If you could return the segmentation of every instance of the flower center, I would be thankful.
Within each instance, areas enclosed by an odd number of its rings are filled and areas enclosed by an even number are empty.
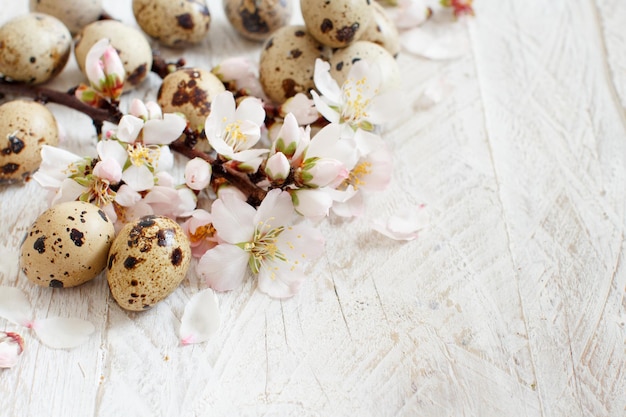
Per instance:
[[[358,122],[363,119],[366,119],[369,115],[367,111],[370,104],[371,100],[364,95],[364,89],[367,85],[367,81],[366,76],[356,81],[349,79],[344,83],[343,92],[345,105],[342,112],[342,117],[344,121],[353,122]]]
[[[210,222],[209,224],[203,225],[196,228],[194,232],[189,234],[190,241],[195,244],[203,240],[208,238],[212,238],[215,234],[216,230]]]
[[[356,190],[361,186],[365,185],[366,181],[364,179],[366,176],[372,173],[372,166],[371,162],[364,161],[358,164],[350,171],[348,179],[349,184],[353,185]]]
[[[253,273],[257,274],[260,270],[266,260],[273,261],[278,260],[287,262],[286,256],[281,252],[276,243],[279,236],[285,229],[282,225],[273,229],[268,222],[260,222],[255,229],[252,241],[244,244],[242,249],[250,253],[249,265]],[[270,277],[274,278],[273,272]]]
[[[159,147],[145,146],[139,143],[134,144],[129,144],[127,148],[127,152],[131,163],[135,166],[148,165],[146,166],[153,167],[154,163],[158,159],[160,152]]]
[[[225,135],[224,141],[236,151],[243,149],[245,149],[245,145],[247,141],[247,136],[241,132],[241,121],[236,121],[228,124],[224,129]]]

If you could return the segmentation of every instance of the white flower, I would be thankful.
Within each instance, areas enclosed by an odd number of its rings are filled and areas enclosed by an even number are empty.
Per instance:
[[[331,123],[347,124],[354,129],[359,128],[371,131],[375,126],[392,119],[397,112],[399,104],[397,98],[390,92],[379,94],[382,81],[379,65],[371,64],[365,60],[360,60],[354,63],[350,69],[347,79],[340,87],[330,74],[330,64],[318,58],[315,65],[314,79],[315,85],[321,96],[315,90],[311,91],[317,110]]]
[[[188,161],[185,168],[185,173],[184,173],[186,185],[193,190],[201,190],[205,188],[209,185],[211,179],[212,169],[210,164],[204,160],[198,157],[196,157]]]
[[[0,368],[10,368],[16,365],[20,356],[24,349],[24,345],[22,337],[18,333],[0,331]]]
[[[248,266],[253,273],[258,275],[258,285],[260,290],[272,297],[283,298],[292,296],[296,293],[305,277],[304,270],[306,263],[320,255],[323,249],[323,239],[320,232],[305,222],[295,223],[296,216],[291,198],[288,193],[275,189],[269,192],[257,210],[232,195],[226,195],[212,204],[212,223],[223,242],[207,252],[200,260],[197,268],[199,275],[205,278],[210,287],[218,291],[227,291],[235,288],[242,283]]]
[[[231,92],[227,91],[217,95],[212,103],[212,110],[205,122],[205,133],[209,143],[216,152],[228,160],[233,160],[239,162],[239,167],[255,172],[263,160],[262,155],[268,153],[268,149],[252,149],[257,143],[261,136],[261,127],[264,123],[265,113],[261,100],[251,97],[244,99],[236,108],[234,98]]]

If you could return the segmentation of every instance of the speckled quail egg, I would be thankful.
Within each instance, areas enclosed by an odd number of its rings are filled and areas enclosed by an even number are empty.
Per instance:
[[[39,13],[31,13],[16,17],[4,24],[0,29],[0,73],[13,80],[34,84],[43,83],[53,78],[60,73],[68,61],[71,50],[71,34],[62,22],[54,17]]]
[[[335,48],[344,47],[359,39],[365,29],[373,18],[372,0],[301,0],[300,4],[303,19],[310,34],[321,43]]]
[[[292,0],[223,0],[223,5],[226,16],[236,31],[246,38],[258,41],[263,41],[280,28],[288,24],[292,15]]]
[[[400,51],[400,42],[398,29],[382,5],[377,2],[372,3],[373,11],[373,18],[365,29],[360,39],[363,41],[369,41],[380,45],[386,49],[395,58]]]
[[[102,5],[102,0],[30,0],[29,6],[31,12],[35,12],[44,13],[55,17],[65,24],[71,33],[75,34],[84,26],[99,19],[103,12]]]
[[[279,104],[298,93],[308,93],[314,86],[313,75],[316,58],[325,58],[325,48],[310,35],[304,26],[290,25],[277,30],[266,42],[260,55],[259,76],[262,87],[266,95],[274,102]]]
[[[179,1],[165,0],[133,0],[132,7],[135,18],[138,24],[145,33],[154,38],[164,45],[172,47],[183,47],[200,42],[209,31],[211,16],[205,0],[183,0]]]
[[[347,78],[353,63],[363,59],[378,66],[380,70],[382,79],[381,90],[385,90],[392,89],[398,85],[400,79],[399,70],[396,60],[386,49],[379,45],[368,41],[358,41],[345,48],[336,50],[333,54],[329,61],[331,67],[330,72],[331,76],[341,85]]]
[[[13,182],[28,178],[41,165],[41,149],[44,144],[56,146],[59,142],[57,123],[52,113],[43,105],[37,102],[24,100],[15,100],[0,105],[0,184]]]
[[[134,222],[128,223],[120,230],[110,249],[107,267],[107,278],[112,295],[119,305],[126,310],[138,311],[150,308],[173,292],[184,278],[189,268],[191,257],[190,243],[182,228],[173,220],[167,217],[150,215],[143,217]]]
[[[93,204],[79,201],[73,201],[58,204],[44,211],[31,226],[21,246],[20,268],[29,280],[35,284],[57,288],[78,286],[94,278],[106,267],[108,253],[115,235],[114,225],[102,210]]]
[[[101,20],[90,24],[84,27],[77,36],[74,52],[79,67],[84,74],[86,56],[91,47],[102,38],[108,38],[113,46],[118,52],[123,63],[126,74],[126,78],[123,91],[129,91],[142,82],[147,76],[152,66],[152,50],[145,35],[140,31],[115,20]]]
[[[157,101],[164,112],[178,112],[184,114],[189,122],[189,127],[199,133],[202,130],[207,117],[210,113],[211,103],[216,95],[226,90],[223,83],[213,74],[209,71],[197,68],[182,68],[167,75],[163,80],[157,95]]]

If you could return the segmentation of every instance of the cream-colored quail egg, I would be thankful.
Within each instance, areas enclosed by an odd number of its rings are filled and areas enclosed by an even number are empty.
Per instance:
[[[126,224],[119,232],[110,249],[107,267],[107,278],[112,295],[119,305],[126,310],[138,311],[150,308],[173,292],[184,278],[190,265],[191,255],[190,242],[182,229],[174,220],[160,216],[146,216],[136,221]]]
[[[200,42],[209,31],[211,16],[205,0],[183,0],[179,1],[167,0],[133,0],[132,5],[134,15],[138,24],[145,33],[154,38],[164,45],[172,47],[183,47]]]
[[[280,28],[288,24],[291,18],[292,12],[292,0],[223,0],[223,5],[226,16],[236,31],[246,38],[257,41],[264,41],[273,33]]]
[[[157,101],[164,112],[178,112],[184,114],[189,122],[189,125],[192,130],[199,132],[203,129],[205,121],[210,112],[211,107],[211,103],[216,95],[226,90],[223,83],[213,74],[209,71],[197,68],[182,68],[167,75],[163,80],[157,95]]]
[[[94,278],[106,267],[108,253],[115,235],[114,225],[102,210],[93,204],[79,201],[72,201],[58,204],[44,211],[31,226],[21,246],[20,267],[22,271],[30,281],[38,285],[57,288],[78,286]]]
[[[45,14],[37,13],[31,13],[16,17],[4,24],[0,29],[0,73],[13,80],[33,84],[43,83],[57,76],[67,64],[71,50],[71,34],[62,22],[56,18]]]
[[[398,30],[383,6],[377,2],[372,3],[373,11],[373,18],[365,29],[360,39],[363,41],[369,41],[380,45],[386,49],[395,58],[400,51],[400,42]]]
[[[30,0],[29,6],[31,12],[35,12],[44,13],[55,17],[65,24],[72,34],[76,34],[84,26],[99,19],[103,12],[102,4],[102,0]]]
[[[108,38],[112,46],[117,50],[123,63],[126,74],[124,91],[129,91],[142,82],[147,76],[152,66],[152,50],[145,35],[140,31],[115,20],[101,20],[90,24],[84,27],[77,36],[74,52],[79,67],[84,74],[86,56],[92,46],[102,38]]]
[[[358,41],[347,47],[335,51],[329,61],[331,69],[330,70],[331,76],[341,85],[347,78],[351,68],[354,63],[362,59],[366,60],[373,65],[378,65],[382,79],[381,90],[385,90],[392,89],[398,85],[400,79],[399,70],[396,60],[386,49],[379,45],[368,41]]]
[[[41,149],[44,144],[56,146],[59,142],[57,123],[52,113],[43,105],[37,102],[24,100],[15,100],[0,105],[0,184],[13,182],[28,178],[41,165]]]
[[[304,26],[292,25],[277,30],[266,42],[260,55],[259,74],[262,87],[266,95],[277,104],[281,104],[287,99],[299,93],[308,94],[314,86],[313,75],[316,58],[325,58],[325,48],[309,34]]]
[[[310,34],[321,43],[335,48],[344,47],[359,39],[363,32],[373,18],[373,8],[370,0],[301,0],[300,2],[303,19]]]

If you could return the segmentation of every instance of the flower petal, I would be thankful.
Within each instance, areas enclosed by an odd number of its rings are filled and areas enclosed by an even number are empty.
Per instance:
[[[46,319],[38,320],[34,321],[32,327],[41,342],[49,347],[59,349],[66,349],[78,346],[86,342],[91,334],[95,331],[94,325],[87,321],[76,318],[51,317]]]
[[[168,145],[179,138],[186,126],[187,122],[184,118],[177,114],[171,113],[165,113],[162,119],[151,119],[145,122],[143,129],[143,138],[145,144],[149,144]]]
[[[259,207],[253,219],[252,224],[257,226],[261,223],[268,224],[273,228],[292,223],[295,213],[291,197],[288,192],[283,192],[279,189],[274,189],[269,191]]]
[[[385,222],[378,220],[374,220],[372,228],[382,234],[392,239],[409,241],[414,239],[418,236],[418,232],[426,227],[429,217],[424,205],[408,207],[399,210]]]
[[[254,224],[253,220],[256,213],[255,209],[245,202],[230,194],[227,194],[222,197],[213,203],[211,212],[213,220],[213,225],[222,239],[229,243],[235,244],[250,241],[254,232]]]
[[[299,290],[306,276],[303,270],[299,268],[291,268],[290,265],[284,262],[279,261],[277,262],[269,262],[259,271],[258,280],[258,289],[262,292],[273,298],[284,299],[294,296]]]
[[[242,100],[235,112],[235,120],[247,120],[253,122],[257,126],[263,125],[265,118],[265,111],[263,107],[262,101],[257,98],[253,97],[249,97]]]
[[[228,291],[237,288],[243,283],[246,273],[249,258],[249,254],[237,246],[229,244],[220,244],[215,247],[207,251],[200,259],[196,269],[198,276],[206,280],[207,285],[217,291]]]
[[[206,289],[194,295],[187,304],[184,311],[179,332],[181,340],[184,345],[204,342],[210,338],[219,329],[220,323],[220,318],[218,300],[212,289]]]
[[[323,97],[324,96],[332,102],[338,104],[341,100],[341,89],[337,82],[332,77],[330,74],[330,64],[326,61],[317,58],[315,63],[314,72],[314,82],[317,89]]]
[[[148,168],[144,165],[138,166],[132,165],[123,172],[122,178],[125,183],[134,190],[138,192],[144,191],[150,189],[154,186],[154,177]]]
[[[6,286],[0,286],[0,316],[16,324],[27,326],[32,319],[32,313],[31,306],[24,292],[18,288]]]

